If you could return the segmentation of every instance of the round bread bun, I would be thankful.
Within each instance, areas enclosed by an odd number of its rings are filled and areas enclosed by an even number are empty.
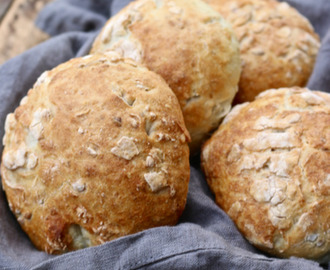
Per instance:
[[[220,121],[230,110],[232,101],[237,91],[240,72],[239,46],[231,28],[216,11],[202,1],[198,0],[138,0],[129,5],[108,21],[94,43],[92,48],[91,53],[113,50],[142,64],[162,76],[176,95],[182,108],[186,126],[191,135],[192,141],[190,145],[191,152],[195,152],[200,149],[201,142],[207,137],[210,132],[219,126]]]
[[[262,250],[279,257],[287,257],[294,256],[329,261],[330,247],[330,116],[330,94],[298,88],[283,88],[270,90],[260,94],[254,102],[238,105],[233,108],[219,128],[202,148],[201,163],[209,185],[215,195],[217,204],[229,215],[243,235],[254,245]]]
[[[253,101],[258,94],[263,91],[272,88],[299,86],[305,86],[311,74],[320,45],[319,38],[309,21],[286,3],[284,2],[280,3],[273,0],[204,0],[208,3],[224,16],[232,25],[240,43],[240,49],[242,64],[242,72],[239,84],[239,90],[235,98],[235,103],[242,103],[248,101]]]
[[[4,147],[1,168],[2,182],[10,207],[23,229],[38,249],[55,254],[101,244],[107,241],[152,227],[176,224],[185,206],[190,172],[189,161],[189,134],[185,127],[181,110],[176,97],[161,77],[130,60],[123,59],[117,54],[87,56],[71,60],[42,75],[14,113],[7,116],[5,128]]]

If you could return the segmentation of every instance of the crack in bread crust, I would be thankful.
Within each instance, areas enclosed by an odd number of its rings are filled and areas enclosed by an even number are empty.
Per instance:
[[[320,45],[320,40],[309,21],[296,10],[283,1],[282,3],[272,0],[265,1],[261,0],[204,0],[227,19],[232,24],[240,44],[240,49],[242,64],[242,73],[239,85],[239,90],[235,98],[237,104],[249,101],[253,101],[255,96],[262,91],[272,88],[299,86],[305,86],[312,72],[313,68]]]
[[[10,207],[24,231],[28,234],[36,247],[50,253],[61,253],[89,246],[93,246],[152,227],[176,224],[185,206],[189,179],[189,150],[188,143],[190,139],[178,101],[172,91],[160,76],[131,60],[123,58],[115,52],[104,53],[73,59],[43,74],[13,114],[8,114],[5,127],[4,146],[1,167],[2,182]]]
[[[328,180],[330,172],[330,98],[329,94],[301,88],[284,88],[263,92],[255,101],[233,109],[227,117],[227,121],[221,125],[209,141],[205,145],[202,151],[202,166],[209,184],[216,197],[217,203],[229,214],[245,237],[258,248],[280,257],[296,256],[325,261],[330,250],[330,229],[329,225],[330,187]]]
[[[91,52],[101,52],[109,50],[117,51],[123,56],[133,58],[151,70],[162,76],[178,98],[185,119],[185,123],[192,139],[190,146],[191,152],[196,152],[209,133],[217,127],[222,119],[230,110],[232,101],[237,91],[240,72],[239,47],[230,25],[216,12],[210,6],[199,0],[165,0],[161,1],[147,0],[139,0],[130,4],[107,22],[100,34],[94,42]]]

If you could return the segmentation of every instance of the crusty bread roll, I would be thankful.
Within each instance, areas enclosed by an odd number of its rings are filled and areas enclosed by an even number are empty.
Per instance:
[[[42,75],[14,113],[7,116],[3,142],[5,146],[2,158],[1,171],[3,187],[6,193],[10,207],[24,230],[39,249],[52,253],[59,253],[100,244],[110,240],[156,226],[176,224],[185,206],[189,177],[189,134],[185,127],[181,110],[176,97],[161,77],[130,60],[123,59],[115,53],[104,55],[87,56],[69,61]]]
[[[208,134],[212,130],[218,127],[220,121],[230,110],[232,101],[237,91],[240,71],[239,46],[231,28],[216,11],[200,0],[138,0],[129,5],[108,21],[94,43],[91,52],[114,50],[126,57],[132,58],[136,61],[143,64],[163,77],[177,96],[182,109],[186,125],[192,139],[190,146],[193,152],[199,150],[201,142]]]
[[[204,146],[202,152],[202,166],[209,185],[216,197],[216,201],[221,208],[228,213],[244,236],[253,244],[259,248],[276,256],[283,257],[295,256],[329,261],[330,247],[330,111],[330,94],[297,88],[283,88],[264,92],[253,102],[236,105],[213,136]]]
[[[242,64],[242,72],[239,84],[239,90],[235,98],[235,103],[242,103],[248,101],[253,101],[256,95],[265,90],[272,88],[299,86],[305,86],[313,69],[316,57],[320,46],[319,39],[308,20],[291,7],[285,2],[280,3],[273,0],[204,0],[208,3],[224,16],[232,25],[240,43],[240,49]]]

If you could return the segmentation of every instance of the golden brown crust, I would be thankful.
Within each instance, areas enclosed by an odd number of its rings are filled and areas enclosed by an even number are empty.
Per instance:
[[[308,20],[291,7],[285,2],[280,3],[273,0],[204,0],[224,16],[232,25],[240,43],[240,48],[242,64],[242,72],[239,84],[239,90],[235,98],[235,103],[240,103],[254,100],[254,97],[266,89],[275,88],[297,86],[305,86],[309,78],[313,68],[320,44],[319,39]]]
[[[197,0],[160,0],[156,1],[150,0],[140,0],[132,3],[108,21],[93,45],[92,52],[114,50],[141,63],[162,76],[177,96],[183,112],[187,128],[192,138],[191,147],[193,151],[198,150],[202,141],[210,131],[217,127],[220,121],[230,110],[232,100],[237,91],[240,69],[240,65],[238,44],[230,26],[223,20],[221,16],[210,7],[201,1]]]
[[[235,107],[209,141],[203,146],[202,155],[202,166],[211,189],[215,194],[217,203],[223,208],[234,221],[239,229],[250,242],[261,249],[277,256],[284,257],[295,256],[316,259],[329,255],[330,247],[330,135],[330,94],[299,88],[283,88],[265,91],[253,102]]]
[[[75,59],[61,65],[51,71],[44,73],[13,114],[8,115],[5,128],[4,147],[1,168],[2,182],[11,208],[22,227],[37,247],[50,253],[57,253],[100,244],[110,240],[156,226],[176,224],[185,206],[189,177],[189,134],[185,127],[181,110],[176,97],[161,77],[129,60],[122,59],[117,53],[97,55]]]

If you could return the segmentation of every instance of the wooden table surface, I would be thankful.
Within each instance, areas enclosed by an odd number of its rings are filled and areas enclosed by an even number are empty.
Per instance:
[[[48,34],[43,32],[35,26],[34,22],[40,10],[48,3],[53,0],[0,0],[0,65],[7,60],[21,53],[43,41],[49,38]]]

